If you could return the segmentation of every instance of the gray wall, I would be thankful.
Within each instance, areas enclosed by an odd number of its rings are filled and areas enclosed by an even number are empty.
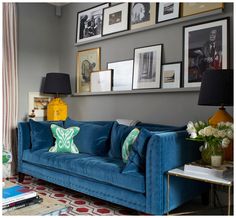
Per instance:
[[[165,93],[139,94],[100,96],[72,97],[66,99],[69,104],[69,116],[75,119],[86,120],[113,120],[118,118],[137,119],[146,122],[169,124],[181,125],[186,123],[190,120],[207,119],[216,111],[217,107],[197,106],[198,96],[198,92],[188,92],[182,93],[177,93]],[[233,9],[232,4],[226,6],[223,14],[211,16],[173,25],[164,26],[156,29],[102,41],[81,46],[77,48],[74,45],[76,30],[76,12],[95,6],[95,4],[81,4],[73,3],[63,7],[62,14],[60,21],[61,42],[60,59],[60,70],[71,73],[73,88],[74,91],[76,87],[75,81],[76,75],[76,51],[90,48],[101,47],[101,67],[105,70],[107,62],[128,59],[133,59],[133,49],[137,47],[163,43],[164,44],[163,63],[169,62],[182,61],[182,54],[183,26],[215,19],[227,16],[231,16],[231,46],[232,44],[232,23]],[[232,114],[232,106],[226,109]],[[230,52],[231,55],[230,62],[232,62],[232,48]]]
[[[137,47],[163,43],[164,44],[163,63],[169,62],[182,61],[182,31],[183,26],[229,16],[231,17],[231,46],[233,33],[232,24],[233,9],[232,4],[226,6],[223,14],[211,16],[173,25],[164,26],[156,29],[89,44],[83,46],[75,47],[76,23],[77,12],[91,7],[97,4],[87,3],[72,3],[67,5],[62,8],[62,17],[56,17],[54,6],[42,3],[19,3],[19,67],[20,89],[20,102],[19,119],[21,119],[27,114],[28,108],[27,100],[29,91],[39,91],[42,78],[47,72],[54,71],[67,72],[71,74],[72,89],[74,93],[76,89],[76,51],[90,48],[101,47],[101,66],[104,70],[108,61],[115,61],[127,59],[133,59],[133,49]],[[101,96],[71,97],[65,98],[69,106],[69,117],[82,120],[113,120],[118,118],[137,119],[146,122],[181,125],[191,120],[206,119],[213,114],[217,107],[197,106],[198,92],[178,92],[176,93],[160,93]],[[228,106],[227,110],[232,114],[234,109]],[[232,67],[232,48],[230,60]]]
[[[28,113],[28,92],[36,92],[40,91],[41,82],[43,77],[45,77],[47,72],[54,72],[59,70],[59,52],[58,48],[59,46],[58,35],[59,19],[55,15],[55,7],[52,5],[41,3],[17,3],[18,21],[18,58],[19,80],[19,120],[25,119]]]

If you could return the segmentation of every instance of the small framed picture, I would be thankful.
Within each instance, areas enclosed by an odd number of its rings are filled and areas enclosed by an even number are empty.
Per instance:
[[[46,118],[47,116],[47,106],[49,102],[50,102],[53,97],[54,96],[46,94],[42,94],[39,92],[29,92],[28,101],[28,115],[32,115],[32,114],[37,118]]]
[[[182,17],[189,16],[193,15],[210,11],[218,9],[223,9],[224,7],[224,3],[220,2],[216,3],[218,2],[209,3],[211,2],[206,3],[206,2],[197,3],[193,2],[188,2],[190,3],[180,3],[182,4],[181,11],[181,15]]]
[[[121,61],[108,63],[108,69],[112,69],[113,71],[113,85],[112,90],[115,91],[132,90],[132,85],[133,67],[133,60],[123,60],[125,61]]]
[[[112,6],[103,10],[103,19],[104,17],[103,24],[103,28],[102,35],[106,35],[114,33],[123,31],[128,30],[128,26],[129,8],[129,3],[122,3],[114,6]]]
[[[228,37],[228,18],[223,18],[225,19],[216,20],[204,23],[197,24],[190,26],[184,26],[184,44],[183,48],[184,62],[184,87],[200,87],[201,83],[203,72],[209,69],[215,70],[220,69],[227,69],[228,65],[228,44],[229,46]]]
[[[173,19],[179,18],[180,12],[180,3],[166,3],[162,2],[164,3],[159,3],[158,12],[158,17],[157,22],[161,22]]]
[[[130,24],[130,29],[135,29],[144,27],[148,26],[153,25],[156,23],[156,3],[149,3],[141,2],[139,3],[131,3]]]
[[[91,48],[93,49],[89,49],[77,52],[77,93],[85,92],[89,92],[90,90],[90,76],[92,71],[99,71],[100,69],[100,48]]]
[[[180,84],[181,68],[181,62],[177,62],[173,63],[169,63],[162,65],[162,88],[180,88]]]
[[[112,70],[107,70],[103,71],[96,71],[91,73],[91,92],[100,92],[111,91],[112,83]]]
[[[103,9],[109,7],[110,4],[109,3],[105,3],[105,4],[100,5],[77,13],[77,24],[76,39],[76,43],[82,42],[93,39],[101,37],[102,28],[103,18]]]
[[[163,44],[158,44],[160,45],[148,46],[149,47],[136,48],[134,52],[134,61],[133,82],[133,89],[143,89],[156,88],[160,88],[160,82],[162,55],[162,50]]]

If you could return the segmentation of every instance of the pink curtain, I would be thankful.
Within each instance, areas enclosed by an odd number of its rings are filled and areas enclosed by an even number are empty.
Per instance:
[[[17,60],[17,24],[16,7],[16,3],[3,3],[3,43],[2,76],[3,80],[2,84],[3,102],[3,116],[2,137],[4,149],[12,152],[13,158],[11,167],[10,174],[14,174],[16,169],[16,157],[17,137],[16,131],[18,115],[18,83]]]

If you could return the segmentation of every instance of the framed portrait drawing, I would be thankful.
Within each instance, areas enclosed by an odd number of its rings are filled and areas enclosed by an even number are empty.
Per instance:
[[[163,2],[158,4],[158,17],[157,22],[161,22],[173,19],[179,18],[180,12],[180,3],[167,3]]]
[[[218,9],[223,9],[224,7],[224,3],[220,2],[212,2],[214,3],[206,2],[197,3],[195,2],[190,2],[188,3],[181,3],[181,15],[182,17],[189,16],[196,14],[202,13]]]
[[[133,84],[132,88],[135,89],[143,89],[156,88],[160,88],[161,63],[162,55],[162,50],[163,44],[158,44],[160,45],[147,46],[149,47],[136,48],[134,51],[134,61],[133,80]]]
[[[112,70],[107,70],[103,71],[96,71],[91,73],[91,92],[100,92],[111,91],[112,83]]]
[[[76,43],[82,42],[93,39],[101,37],[102,28],[103,18],[103,9],[110,6],[109,2],[104,4],[100,5],[77,13],[77,20]]]
[[[50,102],[53,97],[54,96],[46,94],[42,94],[39,92],[29,92],[28,101],[28,115],[31,115],[32,113],[33,112],[36,118],[46,118],[47,116],[47,106],[49,102]]]
[[[181,62],[177,62],[173,63],[169,63],[162,65],[162,88],[180,88],[180,84],[181,68]]]
[[[183,50],[184,58],[184,87],[196,87],[200,86],[203,72],[209,69],[227,69],[228,65],[228,18],[224,18],[224,19],[212,21],[205,23],[198,24],[184,27],[184,46]]]
[[[89,92],[90,90],[90,80],[91,72],[94,71],[99,71],[100,69],[100,48],[91,48],[93,49],[89,49],[77,52],[77,93],[85,92]]]
[[[141,2],[139,3],[131,3],[130,12],[131,10],[130,17],[130,29],[135,29],[144,27],[148,26],[153,25],[156,23],[156,3],[149,3]]]
[[[113,85],[112,90],[115,91],[132,90],[132,85],[133,67],[133,60],[125,60],[123,61],[114,62],[108,63],[108,64],[107,68],[113,70]]]
[[[122,3],[110,7],[103,10],[103,28],[102,35],[106,35],[114,33],[123,31],[128,30],[128,26],[129,10],[129,3]]]

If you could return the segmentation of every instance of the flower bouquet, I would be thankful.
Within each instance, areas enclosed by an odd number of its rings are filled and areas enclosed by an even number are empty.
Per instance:
[[[224,152],[223,149],[227,147],[230,143],[233,138],[233,123],[229,122],[220,122],[214,127],[207,123],[208,122],[198,121],[194,123],[191,120],[187,125],[187,131],[190,135],[189,140],[204,142],[204,144],[200,148],[201,153],[203,162],[207,164],[218,165],[223,161]],[[217,159],[218,157],[218,163],[212,163]]]

